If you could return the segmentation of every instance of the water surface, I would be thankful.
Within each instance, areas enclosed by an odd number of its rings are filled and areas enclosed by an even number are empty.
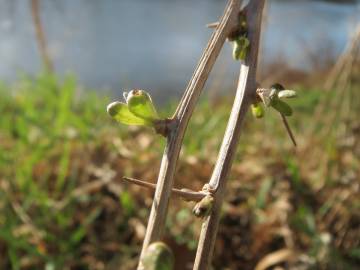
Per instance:
[[[211,34],[211,30],[205,28],[205,24],[215,21],[222,13],[226,1],[204,0],[191,1],[137,0],[109,0],[105,1],[73,0],[41,1],[42,20],[46,31],[50,52],[55,64],[56,71],[61,74],[69,72],[77,74],[81,83],[87,87],[112,90],[118,92],[124,88],[139,88],[150,89],[154,92],[165,91],[169,97],[182,90],[186,85]],[[310,67],[310,58],[324,52],[336,55],[343,49],[356,24],[360,22],[360,4],[336,4],[318,1],[269,1],[266,27],[264,31],[262,56],[269,62],[283,58],[293,67],[305,69]],[[14,80],[20,71],[32,74],[37,73],[41,68],[28,1],[16,0],[0,0],[0,79],[10,81]],[[235,76],[239,64],[231,60],[231,47],[227,43],[217,65],[217,71],[227,67],[224,76]]]

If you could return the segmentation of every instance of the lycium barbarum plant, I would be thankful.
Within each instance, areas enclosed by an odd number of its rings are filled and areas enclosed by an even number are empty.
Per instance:
[[[117,121],[123,124],[128,125],[133,125],[154,127],[155,123],[160,119],[153,103],[150,96],[146,91],[142,90],[132,90],[128,93],[124,91],[124,96],[126,103],[121,102],[117,101],[110,103],[107,107],[107,111],[109,115]]]
[[[281,84],[277,83],[271,86],[270,105],[272,107],[279,112],[286,116],[291,116],[293,112],[291,107],[285,102],[280,99],[285,98],[291,98],[296,97],[296,92],[292,90],[285,90],[285,89]]]
[[[262,115],[259,108],[260,104],[258,99],[260,99],[266,107],[271,107],[280,113],[282,120],[290,138],[295,146],[297,145],[295,138],[286,119],[286,116],[291,116],[293,112],[291,107],[285,102],[281,99],[288,98],[293,98],[297,96],[296,91],[292,90],[286,90],[281,84],[277,83],[270,87],[270,89],[262,88],[257,89],[256,93],[257,93],[258,98],[252,106],[252,113],[255,117],[260,118],[259,116]]]
[[[261,88],[257,90],[257,93],[260,98],[265,106],[267,107],[271,107],[273,108],[285,116],[291,116],[293,112],[292,108],[284,101],[281,99],[288,98],[293,98],[297,96],[296,91],[292,90],[285,90],[285,89],[281,84],[277,83],[270,87],[270,89],[267,89]],[[258,103],[252,105],[252,111],[254,116],[258,118],[255,113],[259,114],[260,109],[257,108],[261,105]]]

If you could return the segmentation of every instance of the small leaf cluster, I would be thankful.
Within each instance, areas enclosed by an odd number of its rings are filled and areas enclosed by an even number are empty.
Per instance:
[[[277,111],[285,116],[291,116],[293,113],[293,111],[289,104],[282,100],[288,98],[293,98],[297,96],[296,91],[292,90],[286,90],[281,84],[277,83],[272,85],[270,89],[260,89],[262,91],[257,93],[266,107],[271,107]],[[251,110],[254,117],[258,118],[262,118],[264,115],[264,109],[259,102],[251,104]]]
[[[233,48],[232,55],[234,60],[245,60],[246,57],[250,46],[250,42],[248,38],[247,24],[246,20],[246,16],[242,13],[239,18],[239,29],[229,38],[233,43]]]
[[[233,53],[232,53],[234,60],[245,60],[245,59],[247,55],[250,44],[250,43],[249,39],[245,36],[239,36],[241,37],[237,37],[233,42]]]
[[[107,107],[107,111],[110,116],[117,121],[123,124],[128,125],[146,126],[153,127],[155,122],[160,119],[150,96],[146,91],[142,90],[132,90],[128,93],[124,91],[124,96],[126,103],[117,101],[110,103]]]

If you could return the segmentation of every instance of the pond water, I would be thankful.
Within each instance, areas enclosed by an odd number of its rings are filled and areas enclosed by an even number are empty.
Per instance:
[[[109,0],[105,1],[73,0],[41,1],[41,13],[50,51],[57,73],[64,74],[68,72],[75,73],[83,85],[93,88],[109,89],[117,93],[124,88],[139,88],[150,89],[156,93],[166,90],[169,96],[182,91],[190,77],[205,45],[211,34],[211,30],[205,28],[205,24],[215,21],[222,13],[226,1],[206,0],[189,1],[179,0],[170,1],[160,0]],[[284,58],[292,67],[306,69],[310,67],[311,56],[326,52],[336,56],[343,49],[356,24],[360,22],[360,1],[350,4],[337,4],[319,1],[269,1],[266,24],[263,35],[263,55],[265,63]],[[10,81],[15,80],[19,72],[35,74],[42,68],[36,43],[30,10],[29,1],[17,0],[0,0],[0,79]],[[226,65],[226,75],[231,76],[237,72],[238,64],[231,60],[231,46],[225,43],[225,49],[221,54],[217,70]]]

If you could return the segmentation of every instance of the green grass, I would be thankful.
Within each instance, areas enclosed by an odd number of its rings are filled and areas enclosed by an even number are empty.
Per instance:
[[[95,269],[96,262],[122,264],[125,269],[132,269],[142,240],[133,227],[146,221],[149,207],[143,196],[136,196],[135,189],[127,189],[122,185],[114,190],[101,187],[90,192],[74,193],[74,190],[85,188],[86,184],[108,177],[107,173],[155,179],[165,140],[148,129],[130,128],[114,123],[106,113],[106,106],[111,100],[94,92],[89,91],[79,96],[77,80],[72,76],[60,79],[50,74],[41,74],[35,78],[23,76],[13,85],[0,84],[0,269]],[[315,192],[311,186],[315,181],[338,182],[338,175],[330,172],[339,168],[342,154],[337,145],[330,143],[337,134],[330,136],[320,146],[328,145],[322,150],[332,163],[332,168],[326,168],[327,174],[321,174],[321,179],[317,179],[303,171],[306,164],[315,160],[311,152],[295,153],[277,113],[267,110],[265,119],[257,120],[248,115],[231,178],[236,179],[253,175],[249,190],[256,190],[247,197],[253,211],[265,211],[276,197],[273,193],[278,183],[289,177],[295,210],[288,223],[300,237],[314,237],[311,243],[303,242],[310,255],[316,257],[320,239],[319,221],[316,217],[322,215],[331,208],[332,201],[327,201],[326,207],[313,205],[308,193]],[[186,161],[188,157],[196,157],[197,163],[192,168],[187,164],[180,167],[177,185],[189,185],[188,179],[194,175],[199,187],[206,180],[215,161],[231,108],[231,98],[223,98],[217,102],[204,98],[196,109],[185,137],[182,160]],[[308,125],[314,122],[313,115],[314,109],[322,98],[321,90],[305,89],[299,92],[299,98],[290,102],[294,107],[295,114],[289,121],[301,143],[306,142],[305,132]],[[186,244],[191,251],[196,245],[196,228],[180,221],[187,220],[190,212],[183,208],[168,223],[168,231],[179,245]],[[349,251],[332,248],[330,252],[334,252],[344,260],[355,260],[359,250],[354,247]],[[241,173],[244,160],[253,164],[245,175]],[[168,106],[160,113],[165,116],[173,112],[174,106]],[[256,165],[266,169],[260,174],[252,170]],[[350,165],[355,171],[359,164],[354,161]],[[355,200],[346,203],[353,205],[359,205]],[[176,202],[174,211],[183,205]]]
[[[2,86],[0,109],[1,116],[0,127],[1,142],[0,147],[1,156],[0,160],[1,179],[4,186],[1,193],[2,213],[0,217],[1,233],[1,238],[6,244],[7,254],[10,259],[11,268],[19,269],[24,254],[31,254],[44,263],[57,265],[62,268],[68,256],[77,256],[77,247],[86,232],[86,226],[96,217],[96,213],[89,213],[78,227],[72,229],[73,216],[78,214],[70,206],[62,211],[54,211],[53,203],[63,198],[77,186],[77,171],[70,171],[71,156],[74,148],[79,144],[84,145],[98,140],[98,130],[104,128],[112,123],[104,121],[104,108],[107,100],[94,94],[87,94],[80,101],[76,97],[77,86],[75,78],[69,76],[60,82],[58,78],[49,74],[42,74],[36,78],[23,77],[18,83],[11,87]],[[34,238],[34,244],[30,242],[31,237],[38,238],[33,235],[32,226],[36,227],[42,235],[41,240]],[[29,232],[17,234],[14,229],[21,226],[28,226]],[[55,251],[51,254],[42,250],[42,245],[46,242]]]

